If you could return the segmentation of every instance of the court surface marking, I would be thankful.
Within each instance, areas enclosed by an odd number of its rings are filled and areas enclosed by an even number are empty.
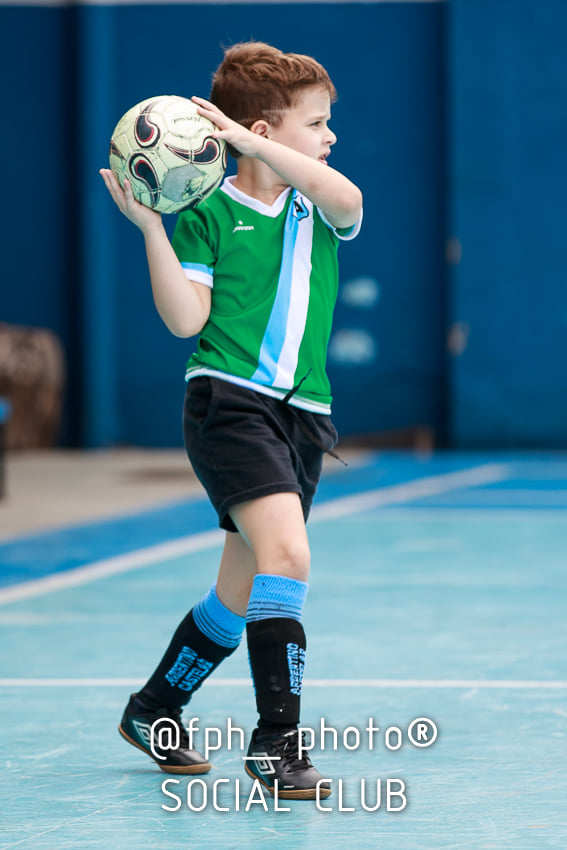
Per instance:
[[[314,564],[304,619],[309,645],[302,718],[315,765],[333,781],[333,796],[320,802],[275,801],[257,790],[243,772],[248,737],[257,719],[244,645],[195,694],[191,707],[197,745],[209,748],[214,770],[206,777],[171,778],[119,738],[115,729],[128,696],[151,672],[178,621],[214,580],[222,539],[199,498],[120,520],[10,541],[0,547],[0,628],[3,650],[0,662],[2,801],[0,848],[90,848],[94,850],[240,848],[277,843],[279,848],[383,848],[393,850],[505,848],[532,850],[567,847],[567,691],[565,602],[567,598],[567,461],[561,455],[442,455],[425,458],[387,453],[368,457],[362,465],[325,476],[309,528]]]

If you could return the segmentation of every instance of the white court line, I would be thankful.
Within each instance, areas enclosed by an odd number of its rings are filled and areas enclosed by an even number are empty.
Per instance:
[[[530,689],[534,690],[557,689],[567,689],[567,681],[555,680],[500,680],[416,679],[305,679],[303,684],[307,687],[325,688],[330,687],[334,688],[387,689],[398,688],[461,689]],[[94,687],[118,687],[122,688],[141,687],[145,680],[139,679],[117,678],[4,678],[0,680],[0,688],[23,687],[29,688]],[[250,687],[253,681],[248,678],[210,678],[207,683],[207,687]]]
[[[17,585],[0,589],[0,605],[87,583],[97,579],[133,570],[161,560],[166,560],[222,545],[225,533],[218,529],[192,535],[170,542],[159,544],[124,555],[106,559]],[[379,507],[398,504],[463,488],[495,483],[509,478],[509,466],[504,464],[488,464],[460,471],[422,478],[402,484],[385,487],[334,499],[314,507],[311,514],[311,522],[323,521],[340,518]]]
[[[223,545],[225,532],[216,529],[145,548],[128,554],[106,559],[17,585],[0,590],[0,605],[48,593],[52,591],[85,584],[97,579],[137,569],[161,560],[169,560],[187,554]]]
[[[450,507],[436,508],[413,505],[408,508],[402,506],[389,509],[369,517],[369,521],[389,523],[393,520],[399,520],[453,522],[457,520],[470,522],[475,521],[484,523],[493,521],[497,523],[514,521],[523,523],[527,520],[533,520],[555,522],[560,521],[565,524],[566,516],[565,508],[550,509],[546,508],[512,508],[501,509],[496,506],[490,508],[462,507]]]
[[[505,480],[509,477],[509,466],[502,464],[491,464],[460,471],[422,478],[410,482],[377,489],[349,496],[337,498],[314,507],[311,513],[311,521],[334,519],[370,510],[374,508],[411,501],[415,499],[446,493],[453,490],[495,483]]]

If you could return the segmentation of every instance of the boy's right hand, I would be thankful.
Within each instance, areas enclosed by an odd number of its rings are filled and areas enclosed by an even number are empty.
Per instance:
[[[161,214],[143,205],[135,200],[129,180],[125,180],[124,188],[121,187],[113,172],[109,169],[100,169],[100,173],[109,192],[120,211],[144,233],[149,229],[157,225],[161,224]]]

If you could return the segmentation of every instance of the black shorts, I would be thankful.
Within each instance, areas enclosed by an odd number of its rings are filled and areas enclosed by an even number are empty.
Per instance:
[[[336,444],[337,433],[328,415],[310,413],[268,396],[218,378],[196,377],[189,381],[186,392],[183,420],[185,446],[194,471],[203,485],[219,517],[220,527],[233,532],[237,530],[229,514],[232,507],[245,501],[280,492],[294,492],[299,494],[306,521],[321,473],[324,450],[312,438],[329,450]]]

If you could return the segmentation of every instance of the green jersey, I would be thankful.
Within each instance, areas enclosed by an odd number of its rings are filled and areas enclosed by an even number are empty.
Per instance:
[[[338,286],[337,250],[339,239],[352,239],[359,230],[360,222],[345,232],[334,229],[313,204],[293,189],[285,190],[270,207],[233,186],[233,178],[227,178],[219,189],[196,208],[180,214],[173,238],[173,246],[188,278],[212,288],[210,316],[200,335],[197,350],[187,364],[186,380],[201,375],[216,376],[281,399],[297,387],[289,402],[299,407],[319,413],[330,413],[331,395],[326,369],[326,356]]]

